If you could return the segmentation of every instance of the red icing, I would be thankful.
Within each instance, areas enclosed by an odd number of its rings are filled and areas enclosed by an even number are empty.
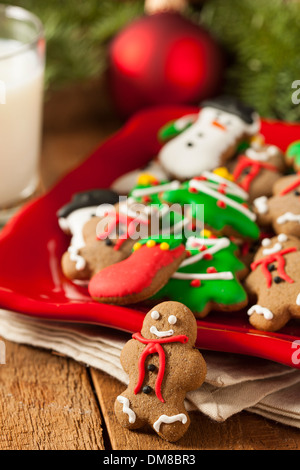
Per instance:
[[[295,282],[287,274],[285,271],[285,262],[284,255],[293,252],[297,251],[298,248],[292,247],[286,249],[270,255],[266,257],[256,261],[251,264],[251,270],[255,270],[259,264],[260,265],[267,282],[267,287],[270,288],[272,284],[272,277],[271,273],[268,269],[268,265],[272,263],[277,262],[277,267],[278,273],[282,279],[290,283]]]
[[[201,281],[199,279],[195,279],[191,281],[190,284],[192,287],[200,287],[201,285]]]
[[[136,395],[140,390],[144,381],[145,373],[145,361],[148,355],[156,353],[159,355],[159,369],[155,385],[155,389],[156,395],[161,402],[165,402],[161,394],[161,387],[164,375],[165,367],[165,354],[163,348],[160,344],[172,343],[176,342],[187,343],[188,341],[188,337],[184,335],[173,336],[164,338],[156,339],[149,339],[142,337],[140,333],[135,333],[132,337],[137,340],[146,345],[146,347],[143,351],[140,357],[138,362],[139,376],[134,392]]]
[[[224,201],[220,200],[217,201],[217,206],[223,209],[226,208],[226,203]]]
[[[212,260],[213,258],[212,254],[211,253],[207,253],[203,255],[203,259],[208,260]]]
[[[280,192],[280,196],[286,195],[287,194],[295,189],[299,186],[300,186],[300,176],[299,177],[296,181],[295,181],[289,185]],[[298,174],[299,176],[300,174],[299,172]]]
[[[217,269],[214,267],[208,267],[206,271],[208,274],[215,273],[217,273]]]
[[[103,297],[122,297],[142,292],[145,288],[150,286],[153,279],[161,269],[169,265],[175,260],[181,256],[185,250],[184,245],[179,245],[177,248],[168,250],[161,250],[159,245],[152,247],[148,247],[144,246],[134,252],[126,259],[120,262],[105,268],[95,275],[91,280],[89,284],[89,292],[92,297],[100,298]]]
[[[261,162],[248,158],[245,154],[239,157],[237,165],[234,171],[233,175],[235,182],[239,178],[244,170],[248,168],[250,169],[250,171],[239,184],[244,190],[248,192],[250,188],[251,183],[257,176],[262,169],[266,169],[270,171],[279,172],[277,167],[266,162]]]

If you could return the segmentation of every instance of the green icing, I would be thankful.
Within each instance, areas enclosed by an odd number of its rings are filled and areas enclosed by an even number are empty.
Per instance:
[[[286,155],[288,159],[294,162],[298,168],[300,165],[300,140],[298,140],[289,145],[288,149],[287,147]]]
[[[178,130],[176,126],[176,120],[175,120],[168,123],[159,130],[158,137],[160,141],[164,142],[171,139],[171,138],[175,137],[180,134],[188,128],[194,123],[192,122],[187,122],[186,126],[182,129]]]
[[[210,260],[202,259],[195,263],[191,264],[179,269],[178,272],[185,273],[206,273],[208,267],[215,267],[218,272],[231,271],[234,276],[232,280],[201,280],[201,285],[198,287],[191,286],[191,280],[184,280],[171,278],[168,282],[152,299],[160,299],[167,298],[174,301],[182,302],[194,312],[201,313],[209,302],[228,306],[238,304],[246,301],[247,295],[235,274],[246,267],[235,255],[237,248],[235,244],[230,243],[230,245],[213,254],[213,258]],[[199,253],[198,249],[193,249],[188,251],[193,255]],[[206,246],[211,247],[208,243]]]
[[[219,231],[225,228],[225,226],[230,226],[243,236],[255,239],[259,239],[259,228],[256,223],[247,217],[244,213],[229,205],[225,209],[218,207],[216,198],[203,192],[198,192],[194,193],[189,191],[189,182],[184,182],[180,189],[174,190],[166,191],[161,194],[161,200],[166,202],[169,204],[179,203],[181,205],[190,205],[191,207],[192,217],[199,219],[199,212],[196,207],[199,205],[204,205],[204,223]],[[231,195],[227,195],[228,198],[240,204],[244,203],[244,200],[236,196]]]

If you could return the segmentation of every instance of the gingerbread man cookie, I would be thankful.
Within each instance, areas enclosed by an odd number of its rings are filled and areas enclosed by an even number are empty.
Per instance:
[[[178,122],[178,135],[169,141],[163,146],[158,155],[158,160],[167,173],[181,181],[197,176],[205,170],[212,170],[222,165],[234,155],[239,144],[257,133],[260,127],[260,121],[253,108],[244,105],[232,97],[222,96],[221,97],[202,103],[202,108],[196,120],[188,125],[183,125],[183,117]],[[166,126],[160,133],[161,138],[170,135]],[[176,127],[173,121],[169,126]]]
[[[66,205],[58,211],[58,216],[59,224],[65,233],[71,235],[71,240],[68,249],[63,255],[61,262],[63,274],[72,281],[87,281],[95,274],[103,268],[107,266],[120,261],[129,256],[135,240],[122,238],[122,234],[118,233],[114,239],[106,237],[101,240],[101,236],[97,237],[97,228],[101,221],[107,218],[106,213],[115,209],[115,204],[119,200],[119,196],[114,192],[110,190],[93,190],[87,192],[79,193],[74,196],[71,202]]]
[[[281,233],[276,237],[263,239],[262,245],[258,251],[251,266],[251,272],[245,281],[245,287],[249,293],[250,297],[255,303],[247,310],[250,317],[250,322],[255,328],[268,331],[276,331],[283,327],[291,318],[300,318],[300,274],[299,270],[300,262],[300,240],[295,237]]]
[[[271,197],[273,186],[278,179],[281,178],[285,170],[284,156],[280,149],[276,146],[272,145],[262,145],[260,146],[254,145],[246,149],[244,153],[238,157],[237,161],[230,165],[229,169],[233,170],[233,177],[235,182],[242,188],[249,193],[249,199],[252,201],[257,198],[263,196]]]
[[[122,366],[129,377],[129,384],[126,390],[115,400],[115,412],[118,420],[123,427],[133,430],[147,425],[152,427],[163,439],[173,442],[181,438],[187,430],[190,422],[184,403],[186,393],[201,386],[205,378],[206,372],[206,364],[201,354],[195,347],[197,328],[195,317],[185,305],[177,302],[164,302],[154,307],[145,317],[141,332],[134,334],[132,339],[126,344],[121,353],[121,362]]]
[[[253,201],[254,207],[258,217],[258,222],[263,226],[267,226],[271,225],[276,233],[285,233],[288,235],[294,235],[300,238],[300,173],[281,177],[275,184],[273,188],[273,196],[269,199],[265,196],[261,196]]]

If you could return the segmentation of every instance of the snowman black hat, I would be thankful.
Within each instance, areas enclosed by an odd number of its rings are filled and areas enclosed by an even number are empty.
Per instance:
[[[87,207],[98,206],[102,204],[108,204],[115,205],[119,200],[119,195],[115,192],[109,189],[92,189],[92,190],[76,193],[72,198],[70,202],[57,211],[57,218],[64,218],[66,217],[76,210]]]
[[[237,116],[243,120],[246,124],[251,124],[255,121],[256,111],[253,107],[247,105],[242,102],[235,97],[228,95],[221,95],[213,99],[209,99],[202,102],[200,106],[203,107],[210,107],[232,114]]]

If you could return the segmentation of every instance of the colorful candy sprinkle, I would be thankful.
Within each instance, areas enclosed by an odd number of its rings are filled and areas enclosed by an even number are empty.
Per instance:
[[[168,243],[164,242],[163,241],[160,245],[160,249],[163,250],[169,250],[170,247]]]

